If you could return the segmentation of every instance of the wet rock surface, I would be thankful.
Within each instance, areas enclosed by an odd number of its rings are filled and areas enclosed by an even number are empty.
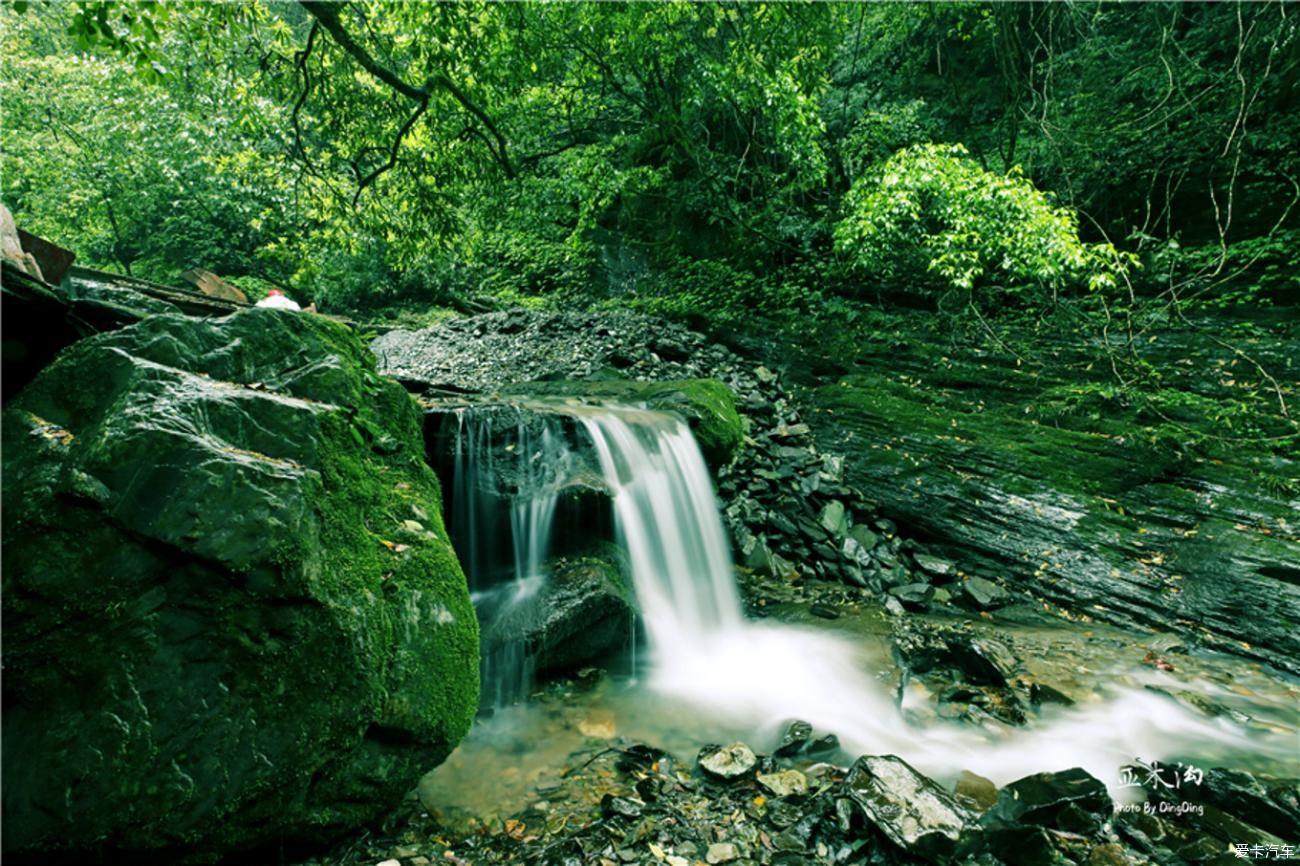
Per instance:
[[[477,703],[477,629],[462,574],[442,526],[437,480],[422,459],[419,410],[403,390],[377,376],[362,345],[344,327],[322,318],[251,309],[219,321],[160,315],[74,344],[7,405],[4,421],[4,857],[90,858],[103,849],[175,863],[288,840],[327,838],[385,814],[425,769],[442,761],[468,729]]]
[[[404,866],[440,862],[534,866],[564,864],[696,866],[700,863],[738,863],[754,866],[803,866],[953,864],[960,866],[1172,866],[1231,862],[1225,831],[1283,850],[1283,844],[1256,824],[1220,821],[1205,826],[1151,806],[1130,806],[1117,812],[1102,782],[1079,769],[1031,775],[997,790],[989,781],[964,772],[951,788],[924,776],[896,756],[863,756],[847,767],[812,762],[813,758],[757,754],[744,743],[703,747],[699,764],[682,763],[651,745],[619,740],[580,748],[536,786],[530,805],[510,815],[448,823],[437,814],[411,814],[391,838],[376,840],[349,860],[324,859],[313,863],[373,864],[393,856]],[[1235,777],[1230,784],[1216,774],[1217,783],[1258,793],[1273,784],[1296,785]],[[705,759],[749,767],[744,773],[719,775],[705,768]],[[1250,801],[1249,796],[1234,803],[1240,812]]]
[[[1010,380],[1030,396],[1045,388],[1023,371],[998,368],[979,358],[951,358],[924,388],[891,357],[861,362],[866,370],[808,390],[808,416],[819,447],[846,455],[846,483],[870,490],[877,504],[914,535],[942,540],[944,553],[961,568],[1101,619],[1164,629],[1181,628],[1183,638],[1260,659],[1291,673],[1300,672],[1300,637],[1289,624],[1300,605],[1300,541],[1294,519],[1299,504],[1288,481],[1263,489],[1259,476],[1294,479],[1300,472],[1293,459],[1232,452],[1210,459],[1183,458],[1170,446],[1153,446],[1136,428],[1107,434],[1067,429],[1037,422],[1034,403],[1006,405]],[[1004,601],[982,584],[964,581],[957,600],[976,610],[997,609]],[[940,581],[954,572],[927,558],[923,571]]]

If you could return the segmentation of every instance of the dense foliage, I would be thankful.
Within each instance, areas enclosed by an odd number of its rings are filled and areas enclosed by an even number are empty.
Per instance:
[[[902,302],[977,320],[973,333],[1032,359],[1036,329],[1067,326],[1104,351],[1120,385],[1151,396],[1164,387],[1133,349],[1153,325],[1215,310],[1246,314],[1299,301],[1294,210],[1300,195],[1300,49],[1294,12],[1284,3],[767,4],[203,3],[161,2],[6,5],[2,15],[3,198],[23,226],[76,248],[83,261],[167,282],[197,264],[256,290],[274,283],[327,308],[371,315],[495,303],[629,303],[727,324],[761,314],[795,329],[872,320],[863,302]],[[1285,372],[1262,368],[1260,404],[1287,417]]]

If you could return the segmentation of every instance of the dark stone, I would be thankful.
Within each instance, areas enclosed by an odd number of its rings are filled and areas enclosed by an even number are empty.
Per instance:
[[[813,758],[824,757],[834,754],[840,751],[840,742],[835,734],[827,734],[809,742],[804,751],[808,756]]]
[[[1034,826],[1013,826],[989,829],[986,833],[986,840],[989,851],[1007,866],[1056,866],[1061,862],[1050,837],[1044,829]]]
[[[3,596],[5,853],[83,852],[105,844],[162,860],[200,859],[276,841],[322,838],[372,821],[399,802],[421,774],[442,761],[469,727],[478,698],[477,627],[462,572],[443,529],[438,482],[423,461],[419,408],[399,384],[377,377],[368,354],[349,330],[325,317],[251,308],[217,321],[162,314],[69,347],[12,402],[4,418]]]
[[[818,542],[813,545],[813,551],[816,555],[824,560],[832,562],[838,561],[840,558],[838,551],[827,542]]]
[[[924,583],[915,583],[893,587],[888,591],[891,596],[896,597],[905,608],[917,611],[923,611],[927,609],[934,596],[935,591],[933,587]]]
[[[943,578],[951,578],[955,576],[955,566],[951,561],[921,553],[917,553],[912,556],[917,566],[924,571],[936,577]]]
[[[800,514],[795,517],[795,522],[798,527],[799,532],[809,541],[813,543],[824,542],[829,538],[829,534],[821,524],[804,515]]]
[[[1028,825],[1059,830],[1068,830],[1060,825],[1062,820],[1073,828],[1079,825],[1078,811],[1093,816],[1096,826],[1110,816],[1113,806],[1105,785],[1082,769],[1076,768],[1065,771],[1035,774],[1010,783],[1000,791],[997,802],[981,819],[987,829],[1019,828]]]
[[[645,804],[638,800],[616,796],[607,792],[601,800],[602,813],[607,817],[614,817],[632,819],[640,818],[644,811]]]
[[[1209,804],[1230,815],[1284,839],[1292,838],[1300,824],[1300,783],[1296,780],[1262,779],[1244,771],[1220,768],[1205,770],[1203,781],[1185,780],[1176,791],[1178,799]]]
[[[631,632],[634,616],[632,595],[615,553],[603,552],[563,557],[551,561],[551,572],[545,585],[522,616],[498,623],[482,623],[484,654],[488,652],[494,640],[523,640],[539,674],[566,671],[608,657],[622,648]]]
[[[912,855],[937,863],[950,863],[973,846],[979,828],[972,823],[972,816],[951,795],[896,756],[866,756],[855,762],[843,784],[849,797],[862,811],[865,818],[896,845]]]
[[[769,517],[768,521],[771,526],[779,532],[788,537],[793,537],[799,535],[799,530],[791,520],[782,513],[778,511],[772,513]]]
[[[1051,704],[1056,704],[1064,706],[1071,706],[1076,702],[1072,698],[1050,685],[1034,682],[1029,687],[1030,700],[1034,705]]]
[[[822,603],[814,603],[809,610],[811,614],[820,618],[830,620],[838,619],[840,615],[837,609],[829,605]]]
[[[787,726],[773,752],[776,757],[792,757],[798,754],[809,741],[812,734],[812,728],[810,724],[801,720],[793,720]]]
[[[970,682],[1001,687],[1006,685],[1018,665],[1016,658],[1005,645],[991,638],[972,638],[968,635],[963,634],[947,638],[946,644],[952,660]]]
[[[958,597],[962,603],[976,610],[984,611],[993,610],[1013,602],[1012,596],[1005,589],[990,581],[977,576],[971,576],[958,585],[959,592]]]

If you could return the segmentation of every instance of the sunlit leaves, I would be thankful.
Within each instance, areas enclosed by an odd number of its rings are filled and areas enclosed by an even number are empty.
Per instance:
[[[1112,288],[1133,263],[1108,244],[1085,244],[1079,239],[1077,214],[1054,204],[1015,168],[1003,176],[982,169],[960,145],[918,145],[902,150],[855,182],[845,200],[846,215],[836,228],[836,245],[863,269],[888,278],[917,280],[968,291],[992,283],[1007,291],[1054,290],[1070,284],[1083,284],[1093,289]]]

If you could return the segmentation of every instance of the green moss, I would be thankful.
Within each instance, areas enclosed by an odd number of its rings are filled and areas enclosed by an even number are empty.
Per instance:
[[[478,703],[478,628],[464,579],[443,525],[438,480],[424,463],[420,411],[400,386],[375,374],[373,357],[347,328],[321,317],[250,309],[219,321],[162,315],[70,348],[13,401],[4,416],[4,616],[6,667],[25,690],[6,703],[6,742],[26,744],[5,759],[5,786],[26,792],[15,807],[16,846],[32,850],[74,849],[111,836],[125,847],[208,856],[235,847],[371,821],[448,754],[469,728]]]

